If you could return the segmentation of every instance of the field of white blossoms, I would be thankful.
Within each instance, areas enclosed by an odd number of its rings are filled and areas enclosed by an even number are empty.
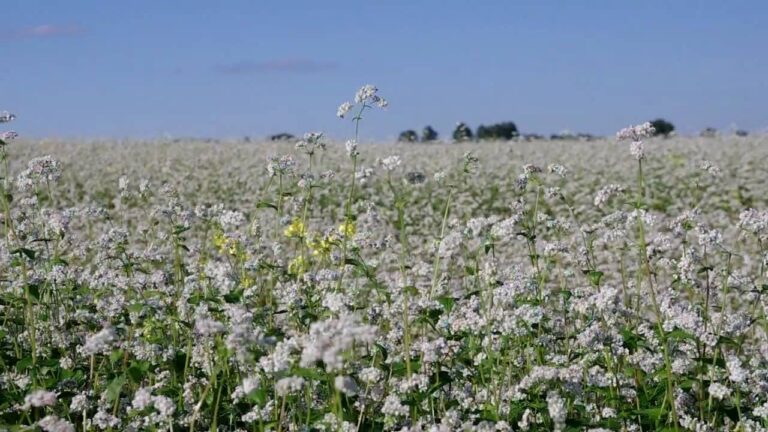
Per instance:
[[[2,211],[0,250],[0,430],[223,431],[547,431],[768,430],[768,140],[767,136],[655,139],[643,124],[598,142],[525,142],[412,145],[335,143],[313,133],[297,143],[177,142],[30,142],[6,132],[0,151]],[[372,88],[362,88],[354,102],[338,108],[353,138],[362,137],[385,103]]]

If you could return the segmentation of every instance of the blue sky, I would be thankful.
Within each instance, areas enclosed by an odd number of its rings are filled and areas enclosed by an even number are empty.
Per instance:
[[[365,83],[375,84],[390,102],[389,110],[372,113],[364,122],[363,136],[372,140],[392,137],[405,128],[420,129],[429,123],[446,136],[458,120],[476,125],[512,119],[523,132],[551,133],[566,130],[610,134],[621,127],[659,116],[672,120],[683,133],[709,127],[760,130],[768,129],[768,24],[768,1],[731,1],[478,1],[438,0],[280,1],[258,0],[202,1],[2,0],[0,107],[19,115],[14,127],[22,135],[38,137],[156,137],[161,135],[223,137],[320,130],[340,139],[352,133],[352,123],[335,118],[336,107]]]

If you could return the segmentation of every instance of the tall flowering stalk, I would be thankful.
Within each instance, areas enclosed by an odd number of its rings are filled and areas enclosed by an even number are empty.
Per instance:
[[[617,133],[618,140],[630,140],[630,153],[637,161],[637,188],[634,215],[636,215],[637,231],[638,257],[641,268],[638,272],[638,286],[642,286],[642,276],[646,277],[652,303],[657,320],[657,326],[662,347],[666,372],[666,396],[665,400],[668,404],[672,415],[673,426],[675,430],[679,430],[680,421],[674,400],[676,385],[671,360],[669,343],[663,325],[664,320],[659,302],[654,280],[654,275],[648,256],[648,247],[645,227],[647,187],[643,170],[643,162],[646,158],[643,139],[653,136],[655,130],[650,122],[639,125],[627,127]]]
[[[1,199],[2,197],[4,216],[4,223],[5,229],[4,234],[6,246],[10,248],[10,239],[12,228],[12,222],[9,205],[10,190],[9,189],[9,178],[10,174],[9,163],[9,159],[7,151],[7,146],[18,136],[16,132],[12,131],[5,131],[0,134],[0,158],[3,168]],[[8,123],[14,120],[16,116],[6,111],[0,112],[0,124]]]
[[[364,112],[375,107],[385,109],[388,105],[388,101],[382,97],[378,95],[378,88],[370,84],[366,84],[357,91],[354,98],[354,103],[347,101],[341,104],[337,110],[337,117],[344,119],[350,111],[356,110],[356,113],[352,119],[355,124],[355,131],[354,140],[347,141],[345,145],[347,156],[352,160],[352,169],[347,198],[344,207],[344,220],[341,226],[348,227],[354,224],[354,216],[352,213],[352,206],[355,192],[357,171],[357,161],[359,154],[358,148],[360,127]],[[348,236],[344,235],[342,241],[342,253],[340,267],[342,269],[346,266],[348,242]],[[344,272],[342,271],[339,280],[337,289],[341,288],[343,280]]]

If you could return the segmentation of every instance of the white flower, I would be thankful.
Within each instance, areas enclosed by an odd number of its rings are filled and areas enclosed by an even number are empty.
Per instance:
[[[117,337],[115,330],[111,327],[106,327],[97,333],[87,338],[85,343],[82,348],[82,353],[88,356],[105,353],[111,349]]]
[[[754,415],[763,419],[768,419],[768,402],[766,402],[761,405],[753,409],[753,415]]]
[[[14,120],[17,117],[13,114],[7,111],[3,111],[1,112],[0,113],[0,123],[6,123]]]
[[[735,383],[741,383],[745,382],[749,375],[748,371],[743,368],[741,361],[737,356],[731,354],[726,357],[726,364],[730,380]]]
[[[158,413],[160,417],[164,422],[171,418],[175,411],[175,403],[169,398],[165,396],[154,396],[153,399],[153,405],[155,409]]]
[[[357,141],[353,140],[348,140],[345,144],[345,148],[348,156],[351,158],[358,156],[359,154],[357,147],[358,146]]]
[[[55,404],[57,400],[57,393],[44,390],[36,390],[26,396],[25,395],[24,403],[21,408],[24,410],[28,410],[30,407],[38,407],[51,406]]]
[[[347,101],[338,106],[337,113],[336,115],[340,118],[344,118],[347,113],[352,109],[354,105]]]
[[[568,172],[567,168],[562,165],[558,164],[550,164],[548,167],[548,171],[557,175],[562,178],[564,178],[567,176]]]
[[[355,381],[351,377],[347,376],[336,376],[334,381],[334,385],[337,390],[344,394],[348,396],[354,396],[358,391],[358,387]]]
[[[152,401],[151,389],[144,387],[137,390],[132,401],[131,405],[134,410],[142,410],[147,407],[151,405]]]
[[[597,207],[602,207],[613,197],[624,192],[624,188],[622,186],[615,184],[609,184],[599,190],[594,199],[594,205]]]
[[[355,96],[355,103],[362,103],[369,100],[374,96],[375,96],[378,90],[377,87],[370,84],[366,84],[360,88],[357,92]]]
[[[220,322],[210,318],[200,317],[195,322],[195,329],[196,333],[200,335],[205,337],[212,336],[216,334],[223,333],[226,329],[225,325]]]
[[[7,131],[0,134],[0,140],[6,142],[12,141],[18,137],[18,134],[14,131]]]
[[[278,396],[285,396],[292,393],[295,393],[302,389],[305,382],[303,378],[299,377],[288,377],[280,379],[276,382],[275,387],[275,391]]]
[[[407,416],[409,411],[407,406],[403,405],[400,399],[395,395],[389,395],[385,400],[381,412],[386,415],[395,417],[400,416]]]
[[[393,171],[396,167],[400,165],[402,161],[400,157],[395,155],[392,155],[381,160],[380,163],[383,168],[387,171]]]
[[[565,426],[565,422],[567,414],[567,408],[564,401],[560,395],[555,392],[549,392],[547,396],[547,404],[550,417],[554,424],[554,429],[557,431],[562,430]]]
[[[711,383],[708,389],[709,394],[714,398],[720,400],[730,396],[731,392],[731,389],[719,383]]]
[[[640,125],[632,126],[627,127],[620,130],[616,135],[619,140],[626,140],[639,141],[644,138],[652,136],[655,132],[655,128],[654,128],[649,121]]]
[[[315,322],[310,325],[310,329],[305,346],[301,354],[301,367],[310,367],[319,361],[323,362],[327,371],[340,370],[345,360],[344,354],[354,346],[361,347],[373,342],[375,338],[376,328],[369,325],[361,324],[354,315],[344,314],[337,319],[331,319]]]
[[[722,176],[722,170],[712,162],[708,160],[704,160],[700,165],[700,168],[705,171],[713,177],[717,178]]]
[[[69,422],[54,415],[48,415],[38,422],[38,426],[45,432],[74,432],[75,428],[73,424]]]
[[[374,367],[367,367],[360,371],[358,375],[361,380],[367,384],[374,384],[380,381],[383,374],[381,370]]]

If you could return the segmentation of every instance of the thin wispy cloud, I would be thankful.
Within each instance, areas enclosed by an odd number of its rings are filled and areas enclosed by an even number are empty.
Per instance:
[[[83,33],[85,31],[82,27],[75,25],[58,25],[44,24],[20,29],[4,31],[0,31],[0,41],[8,41],[28,39],[34,39],[51,38],[77,35]]]
[[[274,60],[260,61],[256,62],[252,61],[242,61],[225,65],[218,66],[216,70],[221,73],[235,75],[259,74],[264,73],[294,73],[299,74],[314,73],[332,69],[336,67],[336,63],[320,61],[308,59],[272,59]]]

